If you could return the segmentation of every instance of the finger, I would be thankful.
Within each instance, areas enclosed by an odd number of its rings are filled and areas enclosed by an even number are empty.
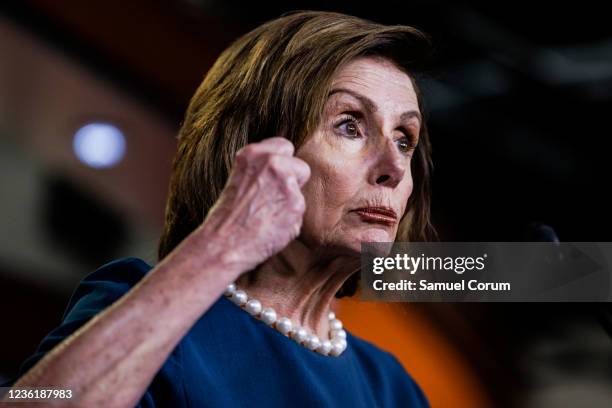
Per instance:
[[[299,186],[303,187],[310,177],[311,173],[310,166],[303,160],[298,158],[294,158],[293,161],[295,163],[294,168],[294,172],[296,176]]]
[[[277,136],[261,140],[263,141],[253,144],[257,146],[258,151],[264,151],[279,154],[291,156],[294,154],[295,148],[292,142],[283,137]]]
[[[295,157],[291,157],[275,154],[268,157],[276,173],[283,178],[288,178],[292,177],[296,179],[300,187],[304,185],[310,176],[310,168],[308,164],[301,159]]]
[[[302,214],[305,210],[305,198],[301,190],[297,180],[295,177],[291,177],[288,181],[288,185],[290,190],[296,195],[295,207],[294,209]]]

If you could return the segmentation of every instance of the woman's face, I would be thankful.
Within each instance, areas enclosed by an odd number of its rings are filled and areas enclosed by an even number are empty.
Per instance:
[[[388,60],[375,57],[361,57],[349,63],[340,70],[334,79],[321,122],[317,128],[298,150],[297,155],[311,166],[311,177],[303,188],[306,206],[301,238],[309,245],[338,247],[360,252],[360,242],[392,242],[395,238],[399,222],[406,209],[406,205],[413,188],[413,183],[410,164],[421,126],[421,118],[416,94],[409,76]]]

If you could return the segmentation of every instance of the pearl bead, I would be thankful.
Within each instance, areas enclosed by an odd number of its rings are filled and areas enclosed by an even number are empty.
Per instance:
[[[251,315],[262,320],[266,324],[274,328],[284,335],[288,336],[298,343],[311,350],[319,353],[323,355],[339,356],[347,347],[347,334],[343,327],[342,322],[338,319],[333,311],[328,312],[330,340],[321,341],[317,335],[308,333],[305,328],[298,326],[294,326],[292,321],[287,317],[278,318],[276,311],[270,307],[264,308],[259,300],[255,299],[250,299],[245,291],[237,289],[235,282],[227,286],[224,293],[232,302],[243,308]]]
[[[347,341],[344,339],[337,339],[337,342],[341,345],[342,349],[343,352],[346,349],[347,345]]]
[[[332,330],[331,333],[331,337],[334,338],[341,338],[346,339],[346,331],[342,329],[338,330]]]
[[[270,325],[274,324],[277,318],[276,312],[273,308],[267,307],[262,310],[261,315],[260,317],[263,322],[269,325]]]
[[[318,349],[320,347],[321,343],[317,335],[312,334],[307,337],[306,342],[305,344],[307,348],[314,351]]]
[[[331,342],[332,347],[329,353],[333,356],[339,356],[344,350],[345,346],[342,340],[343,339],[333,339]]]
[[[282,334],[287,335],[292,331],[292,323],[290,319],[286,317],[281,317],[276,323],[276,329],[280,331]]]
[[[262,305],[261,305],[260,301],[259,301],[255,299],[251,299],[246,303],[245,310],[250,314],[254,316],[258,316],[260,313],[262,309]]]
[[[242,290],[236,290],[233,294],[231,298],[231,300],[235,303],[240,306],[242,306],[247,303],[248,297],[246,293]]]
[[[227,286],[225,291],[224,294],[225,296],[229,296],[233,295],[233,294],[236,290],[236,285],[233,283],[232,283]]]
[[[333,330],[340,330],[344,327],[343,326],[341,321],[337,319],[333,319],[330,323],[330,329]]]
[[[328,355],[330,352],[332,348],[332,345],[330,341],[328,340],[326,340],[322,342],[320,347],[316,350],[320,353],[324,355]]]
[[[304,328],[300,327],[299,327],[291,333],[291,337],[296,341],[301,344],[306,338],[308,334],[306,330]]]

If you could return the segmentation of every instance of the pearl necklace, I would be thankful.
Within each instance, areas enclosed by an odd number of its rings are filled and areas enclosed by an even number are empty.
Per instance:
[[[249,298],[244,290],[237,289],[235,283],[228,285],[224,293],[231,301],[245,310],[251,315],[302,345],[311,350],[324,355],[338,356],[347,348],[346,334],[341,321],[337,319],[334,312],[330,311],[328,315],[330,330],[329,334],[330,340],[321,341],[317,335],[308,333],[306,329],[293,324],[289,318],[285,317],[278,318],[275,310],[270,307],[263,308],[261,303],[258,299]]]

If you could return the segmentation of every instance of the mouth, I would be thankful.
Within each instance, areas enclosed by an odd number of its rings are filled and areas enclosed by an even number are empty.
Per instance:
[[[391,226],[395,224],[397,220],[397,216],[394,210],[388,207],[364,207],[350,211],[356,213],[360,217],[362,221],[370,223],[376,223]]]

